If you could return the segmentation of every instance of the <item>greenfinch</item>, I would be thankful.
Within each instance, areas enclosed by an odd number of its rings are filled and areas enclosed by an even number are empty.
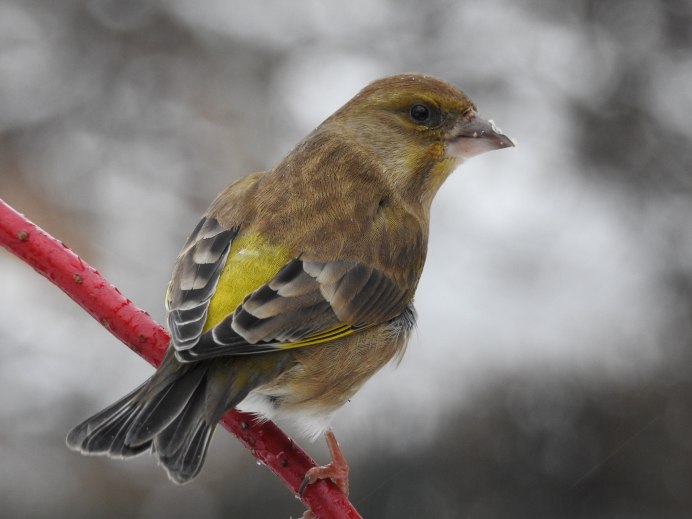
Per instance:
[[[464,159],[484,152],[514,146],[491,122],[480,118],[470,98],[449,83],[426,75],[404,74],[375,80],[321,124],[270,171],[251,174],[229,185],[218,195],[191,234],[178,257],[166,295],[167,322],[171,339],[165,358],[151,378],[117,402],[74,428],[67,437],[68,447],[86,454],[101,454],[121,458],[152,450],[174,483],[187,483],[200,472],[213,431],[223,414],[234,407],[268,418],[291,419],[313,437],[325,431],[335,463],[307,474],[306,481],[333,476],[347,492],[344,461],[328,428],[332,416],[379,368],[402,355],[416,317],[412,303],[426,257],[431,203],[442,183]]]

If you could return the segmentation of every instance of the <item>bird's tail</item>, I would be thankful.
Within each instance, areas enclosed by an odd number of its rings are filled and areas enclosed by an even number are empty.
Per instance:
[[[210,440],[217,423],[226,410],[233,408],[253,389],[270,377],[271,373],[256,370],[255,376],[236,376],[244,368],[242,359],[225,358],[187,364],[179,363],[170,351],[155,374],[132,392],[97,414],[78,425],[68,434],[66,442],[69,448],[89,455],[105,455],[116,458],[132,457],[150,449],[156,453],[170,478],[178,484],[184,484],[196,476],[203,465]]]

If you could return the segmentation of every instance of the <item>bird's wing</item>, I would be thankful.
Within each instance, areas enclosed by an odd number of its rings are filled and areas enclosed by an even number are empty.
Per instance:
[[[224,355],[250,354],[294,348],[327,342],[350,334],[359,329],[389,320],[397,316],[409,302],[408,292],[380,270],[350,261],[313,261],[289,257],[276,266],[286,253],[270,254],[269,260],[263,259],[263,247],[252,248],[253,241],[237,237],[237,230],[222,230],[214,220],[203,220],[179,258],[168,292],[168,323],[177,357],[183,361],[194,361]],[[239,269],[233,266],[244,259],[251,262]],[[245,275],[256,279],[248,285]]]

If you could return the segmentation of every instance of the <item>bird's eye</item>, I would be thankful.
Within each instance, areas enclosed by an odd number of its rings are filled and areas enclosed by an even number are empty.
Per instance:
[[[424,124],[430,121],[431,117],[431,111],[429,107],[423,104],[415,104],[411,106],[409,113],[411,118],[415,122],[420,124]]]
[[[408,111],[408,116],[415,124],[432,129],[438,128],[443,122],[443,114],[437,106],[423,103],[416,103],[411,105]]]

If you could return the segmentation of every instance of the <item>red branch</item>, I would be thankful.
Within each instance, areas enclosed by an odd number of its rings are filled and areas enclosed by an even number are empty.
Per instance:
[[[95,270],[62,243],[56,240],[16,211],[0,199],[0,244],[57,286],[121,341],[146,360],[155,366],[160,363],[169,342],[168,333],[144,311],[138,308]],[[261,462],[277,475],[292,493],[296,494],[306,471],[316,465],[310,456],[291,440],[272,422],[258,423],[252,415],[233,410],[224,415],[221,422]],[[302,497],[303,503],[319,517],[332,518],[357,518],[361,517],[348,500],[331,481],[320,481],[307,487]]]

